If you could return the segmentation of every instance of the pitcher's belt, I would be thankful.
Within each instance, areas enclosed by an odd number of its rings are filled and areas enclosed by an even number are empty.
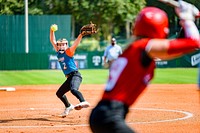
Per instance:
[[[73,75],[79,72],[77,71],[73,71],[66,75],[66,77],[74,76]]]

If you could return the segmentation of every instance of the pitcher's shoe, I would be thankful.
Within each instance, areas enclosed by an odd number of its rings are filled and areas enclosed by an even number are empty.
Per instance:
[[[86,101],[80,103],[76,105],[75,105],[74,109],[77,110],[81,110],[83,108],[87,108],[91,105]]]
[[[74,108],[75,107],[71,104],[69,107],[65,108],[64,112],[62,114],[58,115],[63,118],[67,116],[71,110],[72,111]]]

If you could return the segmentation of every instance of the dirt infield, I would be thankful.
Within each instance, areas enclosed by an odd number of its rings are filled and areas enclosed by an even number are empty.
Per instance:
[[[14,86],[17,90],[12,92],[0,91],[0,133],[50,133],[54,132],[63,133],[91,133],[88,123],[88,120],[90,112],[100,98],[103,91],[104,85],[81,85],[80,89],[85,97],[91,104],[90,108],[79,111],[74,110],[65,118],[59,118],[57,115],[61,113],[64,109],[62,104],[56,96],[55,93],[59,85],[49,85],[41,86]],[[131,107],[126,120],[129,126],[139,133],[200,133],[200,92],[195,84],[179,85],[168,85],[164,84],[160,85],[152,84],[148,88],[138,100],[136,104]],[[78,100],[70,93],[67,93],[69,101],[73,104],[77,104]]]

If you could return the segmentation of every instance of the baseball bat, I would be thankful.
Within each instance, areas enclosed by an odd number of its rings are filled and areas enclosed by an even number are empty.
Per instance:
[[[179,7],[179,3],[177,1],[173,0],[157,0],[159,1],[166,4],[171,6],[174,7]],[[200,18],[200,11],[199,13],[196,17],[195,15],[196,18]]]

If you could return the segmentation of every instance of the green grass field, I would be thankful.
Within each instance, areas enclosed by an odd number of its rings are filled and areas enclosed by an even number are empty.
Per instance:
[[[62,84],[65,80],[65,78],[61,70],[30,70],[28,71],[0,71],[0,86],[4,86],[25,85],[33,85],[52,84]],[[152,84],[196,84],[197,82],[197,75],[198,73],[197,68],[167,68],[163,69],[156,69],[154,79],[152,80]],[[88,69],[84,70],[78,70],[81,72],[83,79],[83,84],[105,84],[107,80],[108,74],[108,70],[106,69]]]

